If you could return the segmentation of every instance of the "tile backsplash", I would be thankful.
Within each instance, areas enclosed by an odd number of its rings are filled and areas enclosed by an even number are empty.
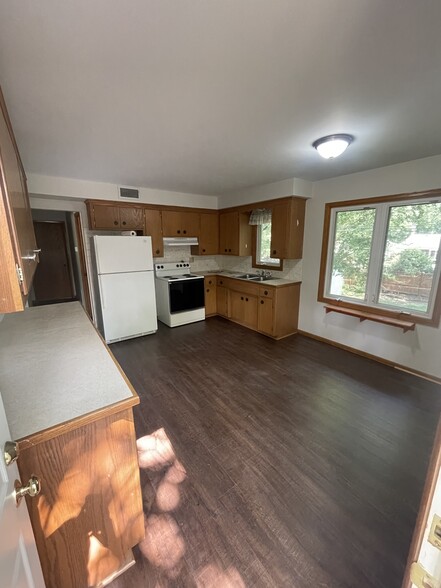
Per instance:
[[[196,272],[225,270],[234,272],[243,273],[255,272],[256,270],[252,268],[252,260],[251,256],[243,257],[219,255],[209,256],[192,256],[189,245],[180,247],[164,247],[164,257],[160,258],[155,258],[155,263],[165,262],[180,261],[190,262],[192,270]],[[284,260],[284,271],[272,270],[273,277],[299,281],[302,279],[302,260]]]

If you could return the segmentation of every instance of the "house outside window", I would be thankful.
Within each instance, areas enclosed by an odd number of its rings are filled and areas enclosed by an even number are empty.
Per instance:
[[[395,197],[364,200],[354,204],[336,203],[328,204],[326,208],[325,225],[319,293],[319,300],[366,311],[379,312],[387,316],[411,315],[415,322],[428,323],[438,322],[441,304],[440,283],[441,195],[429,197],[426,193],[423,197]]]

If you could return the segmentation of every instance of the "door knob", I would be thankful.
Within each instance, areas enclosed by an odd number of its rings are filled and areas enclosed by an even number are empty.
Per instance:
[[[39,478],[34,475],[32,475],[27,485],[23,486],[19,480],[16,480],[14,485],[15,487],[15,492],[16,504],[18,507],[22,499],[25,495],[29,495],[31,497],[35,497],[40,493],[41,489],[41,484]]]
[[[29,252],[21,258],[24,260],[35,261],[37,257],[41,251],[41,249],[35,249],[31,251],[33,253]]]
[[[6,441],[4,448],[4,457],[6,465],[9,465],[14,462],[18,459],[19,453],[18,445],[16,442],[10,441]]]

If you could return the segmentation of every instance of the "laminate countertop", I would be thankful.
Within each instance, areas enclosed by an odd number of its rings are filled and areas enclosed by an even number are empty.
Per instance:
[[[66,303],[29,308],[22,312],[6,315],[0,323],[0,392],[3,400],[12,438],[18,440],[125,400],[137,397],[123,376],[109,351],[98,334],[79,302]]]
[[[239,276],[247,272],[238,272],[234,272],[223,270],[219,270],[217,271],[208,271],[192,272],[196,275],[207,276],[214,275],[229,278],[237,279],[244,282],[254,283],[271,286],[278,287],[286,286],[294,284],[301,283],[301,281],[297,280],[289,280],[282,278],[275,278],[260,281],[256,281],[247,279],[240,278]],[[253,274],[256,272],[249,272],[248,273]]]

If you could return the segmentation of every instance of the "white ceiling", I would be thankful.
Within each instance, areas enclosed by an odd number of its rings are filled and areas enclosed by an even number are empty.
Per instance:
[[[125,0],[2,0],[0,10],[0,79],[27,172],[205,194],[218,194],[232,189],[294,177],[317,180],[441,153],[441,1],[433,0]],[[336,132],[352,133],[357,139],[340,159],[324,161],[310,145],[317,137]]]

